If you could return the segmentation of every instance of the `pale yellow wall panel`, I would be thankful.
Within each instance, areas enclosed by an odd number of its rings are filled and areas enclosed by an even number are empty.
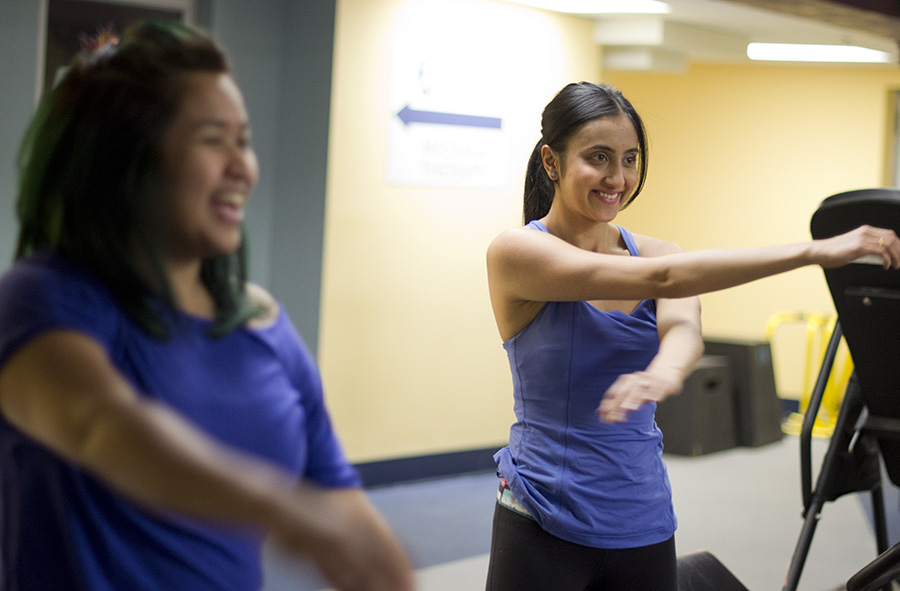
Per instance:
[[[319,360],[334,424],[352,461],[365,461],[502,445],[513,417],[510,373],[489,305],[484,258],[488,243],[503,229],[520,224],[522,183],[526,160],[539,134],[540,111],[553,94],[567,81],[599,78],[600,49],[591,41],[591,22],[483,0],[342,0],[338,3],[329,159]],[[460,60],[470,60],[474,77],[482,61],[494,59],[502,97],[505,148],[490,165],[504,167],[503,183],[491,189],[455,189],[388,184],[386,175],[392,45],[408,26],[416,34],[455,32]],[[487,90],[475,78],[465,92],[475,94]]]
[[[808,239],[810,217],[823,198],[840,191],[878,186],[884,182],[884,147],[891,130],[886,115],[890,90],[900,87],[900,74],[896,69],[866,68],[707,65],[691,67],[685,75],[618,73],[610,78],[645,116],[651,140],[651,169],[645,193],[619,219],[633,230],[673,240],[687,249],[751,246]],[[765,337],[767,319],[777,311],[797,309],[826,314],[834,311],[821,270],[809,268],[702,297],[704,330],[707,335],[760,339]],[[805,359],[805,338],[781,339],[780,330],[772,341],[780,387],[787,396],[799,396]]]

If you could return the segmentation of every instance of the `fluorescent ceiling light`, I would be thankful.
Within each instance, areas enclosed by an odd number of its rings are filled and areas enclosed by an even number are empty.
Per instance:
[[[507,0],[513,3],[559,12],[577,14],[665,14],[671,11],[670,6],[665,2],[654,0]]]
[[[891,57],[889,53],[857,46],[793,44],[773,43],[750,43],[747,48],[747,56],[753,60],[776,61],[813,62],[868,63],[891,63]]]

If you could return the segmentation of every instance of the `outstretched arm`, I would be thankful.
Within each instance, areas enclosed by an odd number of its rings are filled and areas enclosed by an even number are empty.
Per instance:
[[[732,287],[808,265],[816,264],[826,267],[842,266],[868,254],[880,257],[885,268],[900,268],[900,241],[893,231],[864,226],[845,234],[827,239],[786,245],[741,249],[707,250],[676,253],[655,257],[625,257],[600,254],[581,249],[547,233],[525,228],[508,230],[496,238],[488,249],[488,268],[492,294],[509,301],[539,301],[626,300],[689,297]]]
[[[306,484],[296,485],[293,478],[276,466],[227,448],[209,438],[165,406],[139,397],[112,364],[101,345],[83,333],[57,330],[39,335],[22,347],[0,369],[0,411],[12,424],[53,451],[96,475],[129,499],[148,508],[180,512],[196,518],[262,529],[297,553],[311,557],[338,589],[366,591],[409,590],[413,588],[411,571],[405,553],[361,491],[325,489]]]
[[[672,299],[690,297],[731,287],[815,263],[824,267],[841,266],[868,255],[878,256],[885,268],[900,268],[900,241],[893,231],[864,226],[845,234],[827,239],[794,244],[756,248],[663,253],[659,256],[632,257],[601,254],[579,248],[553,235],[526,228],[507,230],[493,241],[487,252],[488,281],[492,306],[501,337],[505,340],[518,333],[537,314],[544,302],[557,301]]]

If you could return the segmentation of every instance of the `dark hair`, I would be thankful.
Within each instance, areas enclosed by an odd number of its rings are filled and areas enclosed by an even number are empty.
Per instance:
[[[17,210],[20,223],[16,259],[40,249],[51,249],[92,270],[106,284],[125,311],[149,333],[163,338],[170,332],[160,310],[174,311],[174,296],[163,268],[158,244],[161,183],[160,140],[176,116],[185,91],[185,74],[193,72],[229,72],[227,56],[204,32],[180,23],[146,21],[126,29],[119,43],[76,56],[61,81],[43,96],[21,146],[18,159],[19,187]],[[243,242],[238,252],[203,260],[201,275],[216,304],[216,322],[212,332],[222,335],[255,314],[244,295],[246,274]],[[142,266],[135,259],[138,252]]]
[[[638,195],[642,189],[647,175],[648,154],[647,135],[641,118],[630,102],[617,90],[607,85],[582,82],[568,84],[556,94],[543,110],[541,122],[541,138],[537,143],[529,159],[525,179],[523,217],[526,224],[533,220],[546,216],[550,209],[555,192],[555,183],[549,179],[543,167],[541,152],[543,146],[547,145],[556,152],[562,154],[565,150],[570,139],[586,123],[603,117],[614,117],[624,114],[633,124],[638,138],[639,158],[639,180],[634,190],[622,207],[627,207]]]

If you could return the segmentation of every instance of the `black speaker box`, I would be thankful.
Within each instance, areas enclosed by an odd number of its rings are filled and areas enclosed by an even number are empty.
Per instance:
[[[656,422],[663,434],[664,452],[677,455],[697,456],[732,448],[737,446],[737,434],[735,428],[733,390],[729,358],[722,356],[703,356],[691,374],[685,381],[683,391],[678,395],[670,397],[659,403],[656,413]]]
[[[678,591],[748,591],[746,587],[711,553],[701,550],[679,557],[677,562],[678,576]]]
[[[734,411],[739,445],[747,447],[756,447],[783,439],[781,424],[783,414],[781,400],[777,397],[770,345],[766,341],[705,339],[705,351],[706,355],[726,356],[730,359],[733,382]]]

